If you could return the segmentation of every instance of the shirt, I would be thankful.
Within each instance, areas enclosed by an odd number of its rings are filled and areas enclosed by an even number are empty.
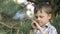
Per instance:
[[[47,34],[57,34],[56,28],[49,23],[51,22],[49,22],[42,28],[46,33]],[[34,34],[41,34],[41,32],[39,30],[35,29],[34,30]]]

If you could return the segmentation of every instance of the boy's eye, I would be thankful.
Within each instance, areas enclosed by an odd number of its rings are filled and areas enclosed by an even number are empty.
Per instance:
[[[43,16],[40,16],[40,18],[43,18]]]
[[[38,17],[39,16],[35,16],[36,20]]]

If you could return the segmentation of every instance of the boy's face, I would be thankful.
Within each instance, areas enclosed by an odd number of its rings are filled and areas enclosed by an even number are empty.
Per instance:
[[[50,13],[49,16],[46,12],[45,13],[43,9],[42,12],[38,11],[35,15],[35,19],[38,24],[42,27],[43,26],[47,23],[48,23],[50,18],[51,18],[51,17]]]

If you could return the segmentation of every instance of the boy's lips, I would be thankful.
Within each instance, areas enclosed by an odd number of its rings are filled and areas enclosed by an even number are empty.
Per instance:
[[[43,22],[38,22],[36,23],[41,24]]]
[[[42,22],[37,22],[39,24]]]
[[[37,23],[41,23],[41,21],[37,21]]]

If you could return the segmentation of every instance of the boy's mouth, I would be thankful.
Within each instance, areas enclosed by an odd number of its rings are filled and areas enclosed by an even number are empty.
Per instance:
[[[41,22],[36,22],[40,25],[43,23]]]
[[[37,21],[38,24],[42,22],[38,21]]]

